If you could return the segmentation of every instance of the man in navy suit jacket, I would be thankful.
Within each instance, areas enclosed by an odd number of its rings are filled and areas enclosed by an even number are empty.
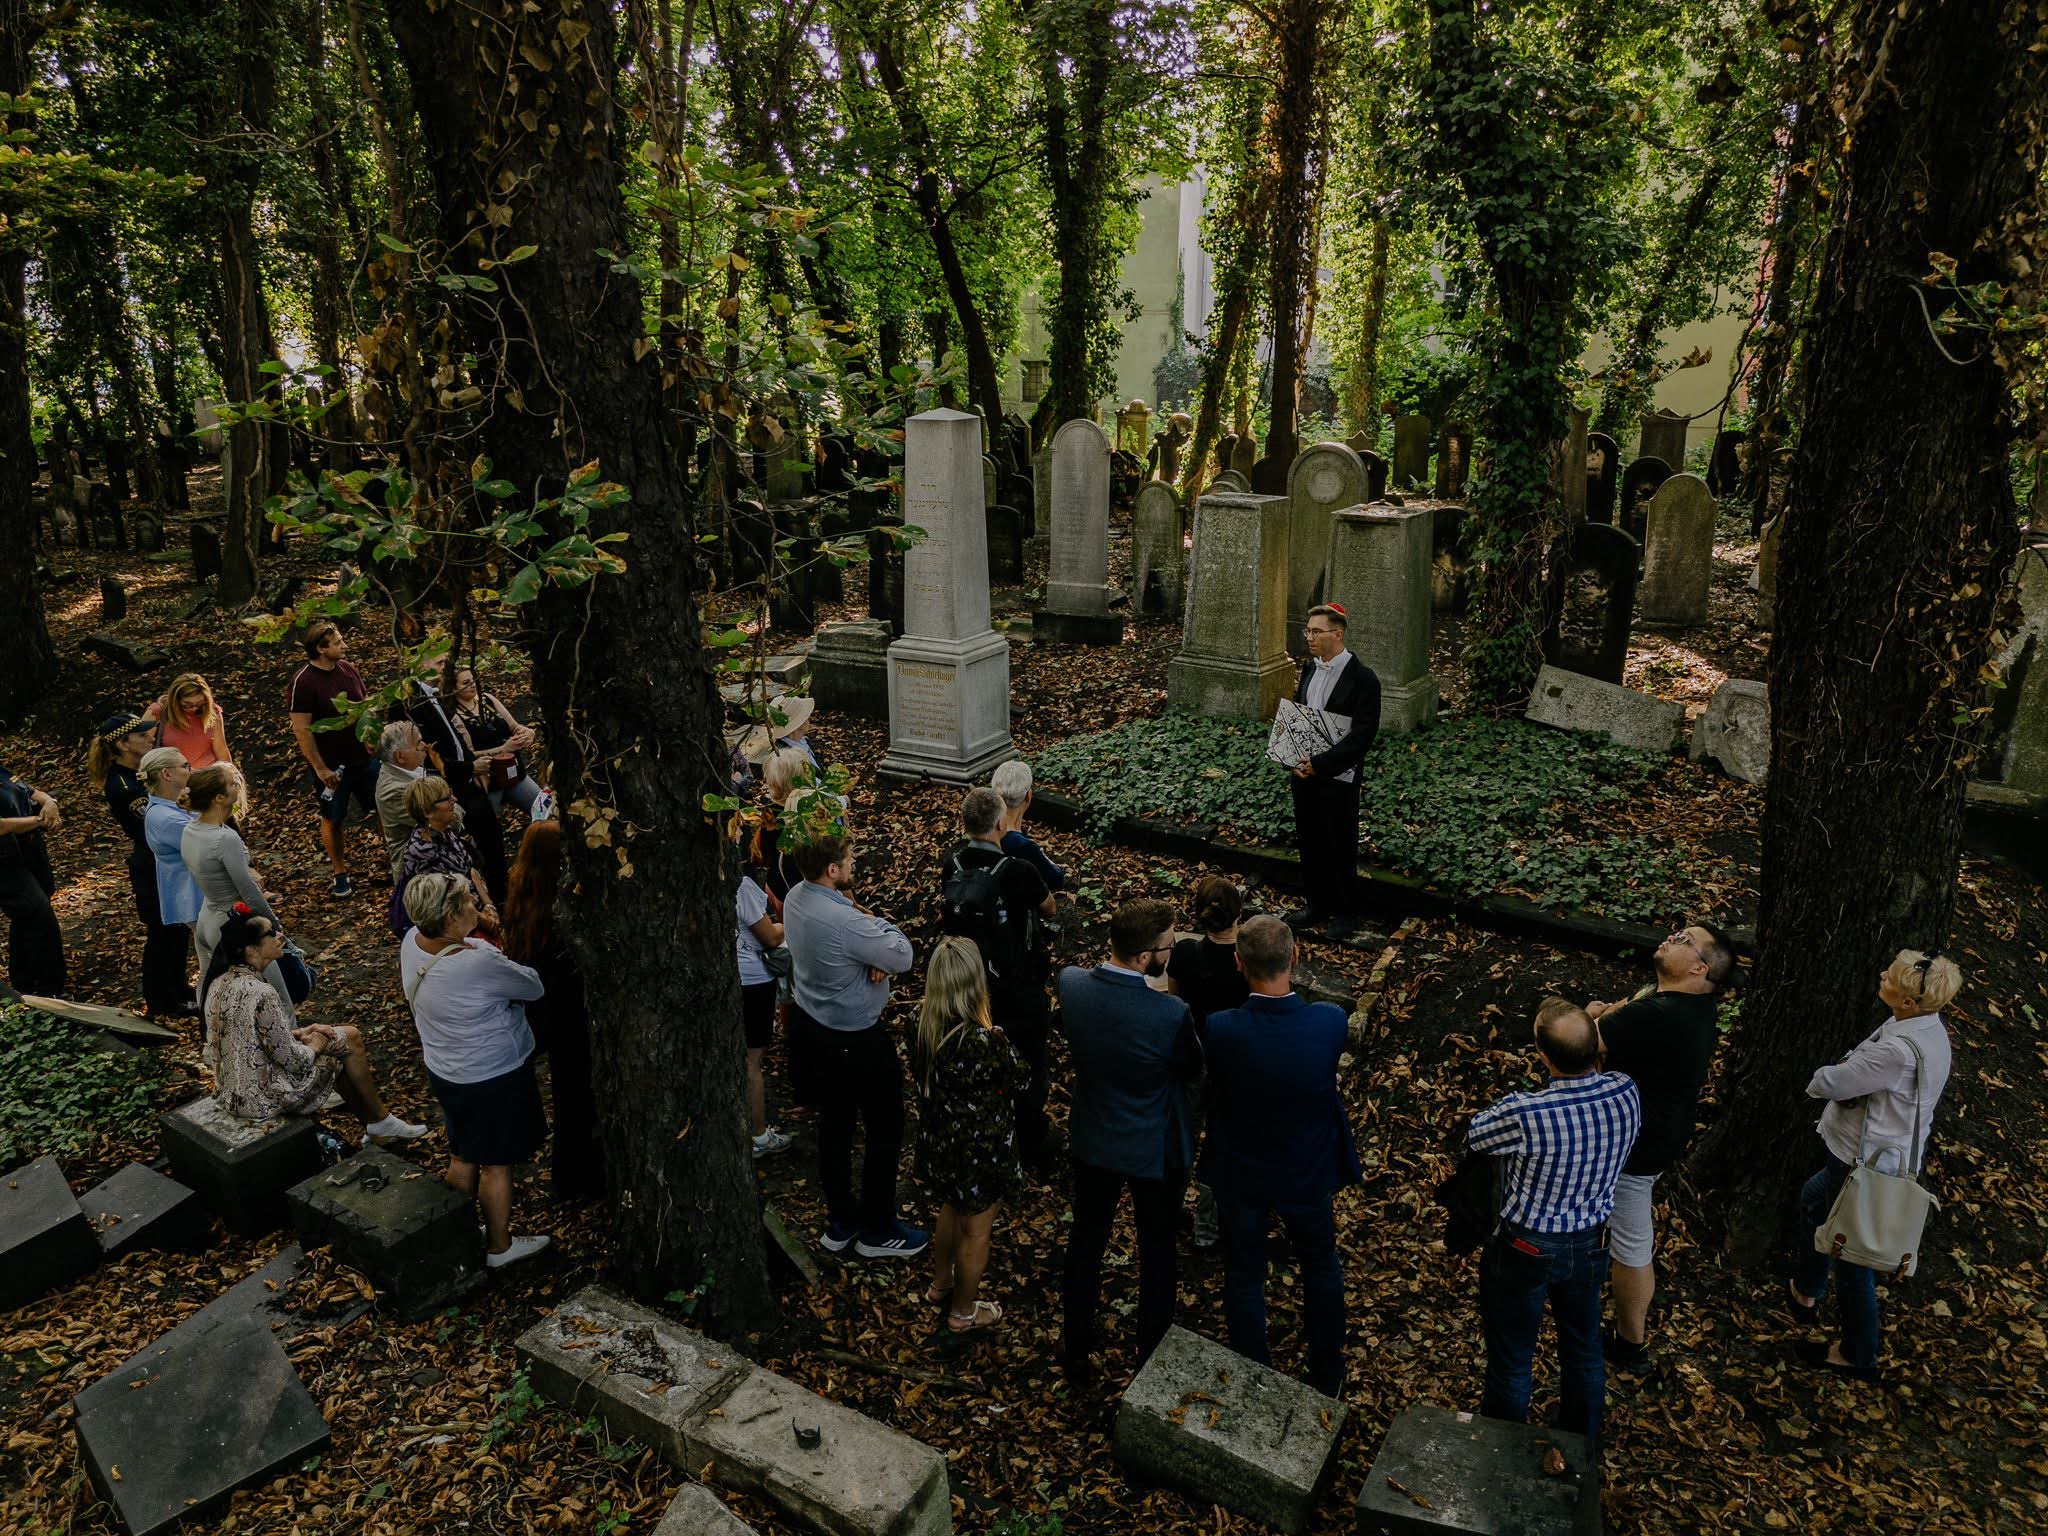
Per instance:
[[[1236,955],[1252,991],[1244,1006],[1211,1014],[1207,1020],[1208,1128],[1201,1168],[1218,1201],[1225,1272],[1225,1312],[1232,1348],[1253,1361],[1270,1364],[1265,1308],[1266,1242],[1271,1215],[1278,1214],[1295,1254],[1303,1282],[1311,1384],[1330,1397],[1340,1396],[1344,1377],[1345,1301],[1332,1210],[1333,1192],[1360,1179],[1350,1126],[1336,1086],[1337,1063],[1347,1044],[1348,1019],[1337,1005],[1304,1001],[1290,986],[1296,951],[1292,931],[1277,918],[1262,916],[1247,921],[1239,930]]]
[[[1147,986],[1147,977],[1164,975],[1172,947],[1173,909],[1166,902],[1148,899],[1129,903],[1111,917],[1109,959],[1091,970],[1067,966],[1057,979],[1062,1022],[1073,1063],[1069,1132],[1074,1191],[1063,1291],[1065,1358],[1070,1369],[1086,1371],[1094,1349],[1103,1257],[1123,1189],[1131,1190],[1139,1260],[1138,1343],[1141,1357],[1148,1356],[1172,1323],[1176,1302],[1176,1240],[1180,1209],[1194,1151],[1194,1123],[1189,1090],[1201,1069],[1201,1051],[1185,1001]]]

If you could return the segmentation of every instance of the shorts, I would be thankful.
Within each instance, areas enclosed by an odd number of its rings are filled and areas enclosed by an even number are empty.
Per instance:
[[[338,766],[329,764],[339,776],[340,782],[331,791],[314,777],[319,812],[322,818],[338,825],[346,823],[348,801],[353,797],[366,814],[376,816],[375,790],[380,767],[379,759],[370,758]]]
[[[1608,1222],[1610,1258],[1613,1263],[1632,1268],[1648,1267],[1652,1262],[1654,1247],[1653,1189],[1659,1175],[1641,1176],[1623,1173],[1618,1178],[1613,1209]]]
[[[778,983],[772,979],[767,982],[742,985],[742,1014],[746,1048],[750,1050],[766,1050],[772,1042],[774,1020],[777,1009]]]
[[[482,1166],[512,1166],[529,1161],[543,1144],[548,1130],[537,1080],[530,1059],[508,1073],[473,1083],[451,1083],[428,1071],[428,1080],[435,1098],[443,1110],[450,1151],[456,1159]]]

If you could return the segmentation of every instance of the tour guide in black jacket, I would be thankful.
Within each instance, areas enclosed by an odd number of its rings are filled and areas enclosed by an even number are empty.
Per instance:
[[[1349,733],[1295,768],[1291,786],[1306,905],[1296,925],[1320,923],[1348,908],[1355,880],[1359,830],[1358,765],[1374,739],[1380,719],[1381,689],[1376,674],[1345,647],[1346,612],[1339,604],[1323,604],[1309,609],[1305,634],[1311,658],[1294,693],[1297,703],[1351,720]]]

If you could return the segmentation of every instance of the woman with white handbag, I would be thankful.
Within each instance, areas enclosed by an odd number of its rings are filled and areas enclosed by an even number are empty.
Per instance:
[[[1861,1380],[1878,1380],[1879,1316],[1876,1290],[1878,1271],[1905,1277],[1916,1268],[1924,1220],[1935,1199],[1916,1182],[1926,1154],[1932,1115],[1951,1072],[1951,1047],[1940,1011],[1962,988],[1961,972],[1949,959],[1905,949],[1879,977],[1879,995],[1893,1015],[1843,1060],[1817,1070],[1806,1089],[1810,1097],[1828,1101],[1817,1126],[1826,1148],[1826,1165],[1805,1184],[1799,1207],[1809,1237],[1796,1255],[1788,1302],[1797,1321],[1814,1327],[1831,1271],[1836,1277],[1841,1329],[1837,1343],[1801,1339],[1794,1349],[1801,1361]]]

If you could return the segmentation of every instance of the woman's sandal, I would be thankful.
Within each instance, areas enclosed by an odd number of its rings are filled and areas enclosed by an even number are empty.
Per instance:
[[[1001,1321],[1003,1314],[1000,1304],[987,1300],[977,1300],[973,1314],[966,1317],[948,1312],[948,1328],[955,1333],[965,1333],[996,1326]]]
[[[1794,1343],[1794,1356],[1805,1365],[1822,1367],[1838,1375],[1865,1382],[1881,1381],[1881,1370],[1876,1367],[1863,1367],[1829,1359],[1832,1346],[1824,1341],[1801,1340]]]
[[[938,1306],[945,1304],[952,1295],[954,1287],[948,1286],[941,1288],[934,1284],[926,1289],[924,1293],[924,1299],[928,1305]]]
[[[1819,1302],[1805,1303],[1799,1300],[1796,1290],[1789,1281],[1786,1299],[1787,1308],[1794,1321],[1802,1326],[1810,1328],[1818,1326],[1820,1307]]]

